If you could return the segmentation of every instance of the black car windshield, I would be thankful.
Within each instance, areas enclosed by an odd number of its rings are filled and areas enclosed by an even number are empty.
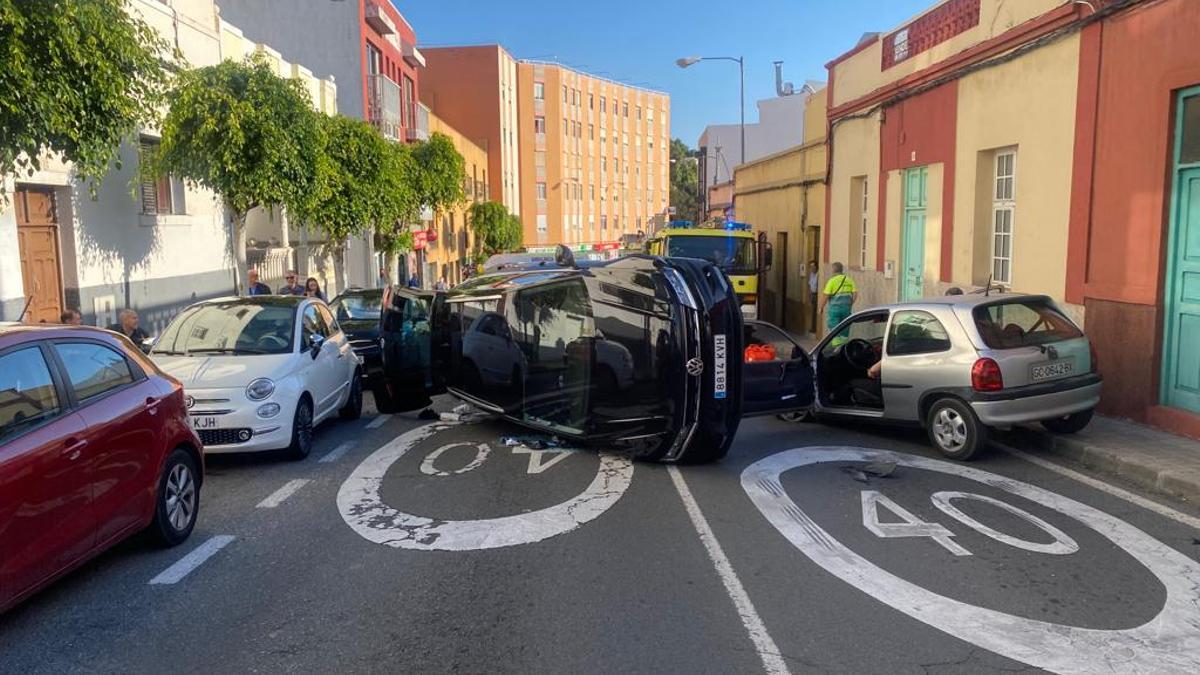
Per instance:
[[[339,321],[374,320],[378,320],[380,316],[383,292],[379,290],[373,292],[351,293],[340,296],[330,305]]]
[[[279,354],[292,352],[296,306],[290,306],[237,302],[235,303],[205,304],[192,307],[179,314],[167,327],[153,349],[153,354]]]
[[[1082,337],[1081,331],[1045,298],[1023,298],[1016,300],[978,306],[973,311],[974,320],[982,339],[989,348],[1004,349],[1042,345]]]
[[[728,274],[757,274],[755,249],[755,240],[749,238],[720,235],[677,235],[668,238],[667,255],[671,257],[687,257],[707,260],[717,265]]]

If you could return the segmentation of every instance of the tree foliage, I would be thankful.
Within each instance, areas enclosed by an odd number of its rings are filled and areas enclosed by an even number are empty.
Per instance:
[[[519,217],[509,213],[503,203],[495,201],[474,203],[469,210],[469,218],[476,237],[476,246],[489,255],[510,251],[520,247],[522,240],[522,227]]]
[[[254,207],[282,204],[295,214],[304,215],[323,198],[324,174],[327,169],[323,128],[306,90],[299,81],[278,76],[264,57],[254,55],[241,62],[229,61],[181,73],[167,95],[170,108],[164,120],[157,169],[195,182],[216,192],[234,214],[243,215]]]
[[[417,191],[414,186],[414,168],[407,148],[388,142],[369,123],[341,116],[320,116],[326,140],[326,155],[329,161],[328,169],[324,174],[323,197],[305,215],[311,224],[325,232],[330,241],[343,242],[350,236],[359,235],[374,227],[381,232],[390,233],[396,230],[398,221],[411,219],[418,211]]]
[[[463,202],[465,198],[463,183],[465,172],[465,161],[448,136],[435,132],[428,140],[413,146],[412,155],[418,174],[416,184],[418,203],[437,211],[451,208]]]
[[[675,218],[687,220],[697,223],[701,220],[700,210],[701,206],[698,196],[699,185],[698,170],[695,154],[682,140],[675,138],[670,143],[670,155],[672,162],[670,166],[670,204],[675,207]]]
[[[92,187],[115,160],[121,140],[132,136],[142,127],[154,122],[166,79],[165,65],[175,57],[151,26],[127,13],[125,0],[58,0],[38,3],[28,0],[0,0],[0,104],[0,174],[38,170],[41,150],[50,151],[73,163],[78,178],[92,180]]]

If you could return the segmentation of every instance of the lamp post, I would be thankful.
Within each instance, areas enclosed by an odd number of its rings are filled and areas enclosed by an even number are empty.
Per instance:
[[[681,68],[687,68],[701,61],[712,60],[723,60],[737,62],[739,69],[740,113],[740,164],[745,164],[745,141],[744,76],[744,62],[743,57],[731,57],[727,56],[709,57],[692,56],[676,59],[676,65]]]

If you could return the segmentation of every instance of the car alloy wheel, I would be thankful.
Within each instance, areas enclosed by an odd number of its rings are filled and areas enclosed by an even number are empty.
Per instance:
[[[167,519],[172,528],[179,532],[185,531],[191,523],[194,517],[196,502],[196,490],[195,483],[192,473],[186,465],[181,463],[175,465],[168,475],[164,497]]]
[[[934,433],[941,448],[954,452],[962,448],[967,441],[966,423],[958,412],[949,408],[943,408],[936,414],[934,422]]]
[[[298,460],[306,458],[310,454],[313,437],[313,420],[312,403],[305,397],[298,404],[293,422],[292,441],[287,453],[291,459]]]

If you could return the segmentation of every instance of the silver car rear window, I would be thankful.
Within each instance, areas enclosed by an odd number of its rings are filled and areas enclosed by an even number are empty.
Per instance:
[[[1082,337],[1082,332],[1049,301],[1037,298],[1025,298],[978,306],[973,311],[973,317],[981,338],[988,347],[994,349],[1007,349],[1048,344]]]

